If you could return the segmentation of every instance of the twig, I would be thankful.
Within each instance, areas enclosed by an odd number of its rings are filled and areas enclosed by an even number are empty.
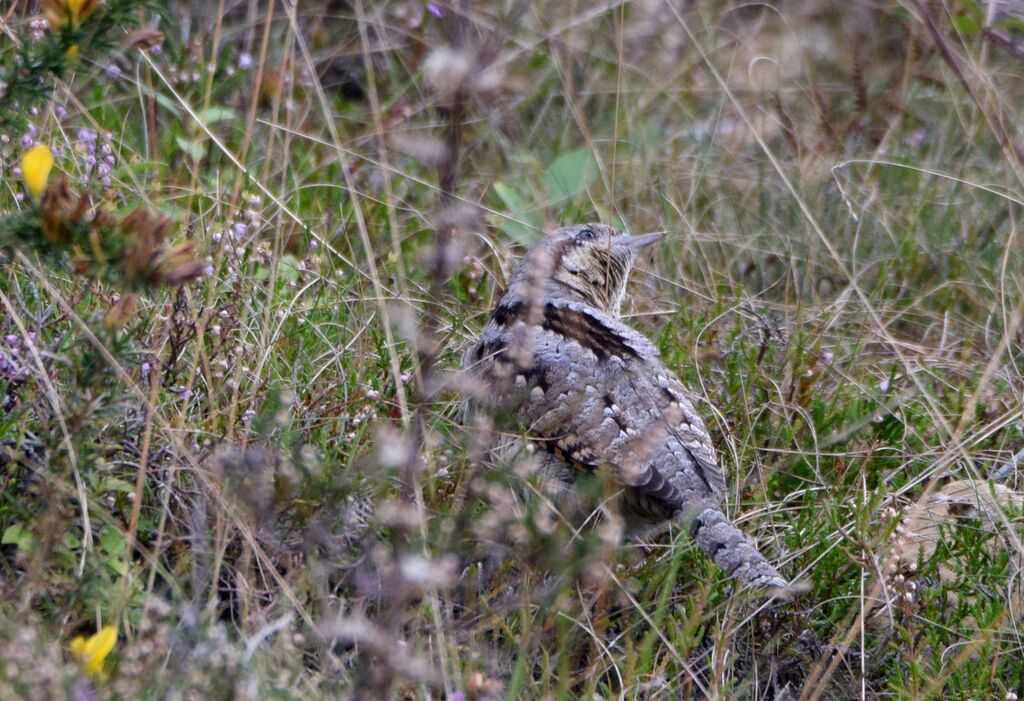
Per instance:
[[[448,283],[452,247],[456,226],[447,215],[447,211],[456,201],[462,140],[462,122],[468,96],[461,86],[438,109],[446,125],[446,152],[438,167],[440,191],[434,255],[431,264],[430,298],[440,305]],[[419,474],[425,443],[427,409],[435,388],[433,376],[437,360],[438,319],[444,315],[442,309],[437,313],[424,313],[416,344],[417,363],[412,388],[411,442],[402,467],[399,498],[403,508],[422,514]],[[392,639],[397,639],[407,606],[417,588],[403,574],[401,563],[411,550],[412,524],[397,528],[392,541],[392,563],[383,590],[388,600],[384,614],[378,624],[381,631]],[[392,685],[398,671],[388,658],[368,649],[361,652],[356,677],[355,697],[390,698]],[[456,6],[448,14],[446,21],[450,44],[457,49],[462,47],[465,37],[465,18]]]
[[[949,65],[964,88],[983,116],[1002,147],[1016,159],[1018,163],[1024,164],[1024,152],[1014,144],[997,111],[986,109],[973,86],[964,73],[957,57],[941,32],[932,14],[925,6],[923,0],[915,0],[915,4],[930,33],[939,52],[945,61]]]
[[[126,552],[130,558],[134,549],[143,496],[153,429],[155,408],[161,383],[160,358],[163,346],[162,341],[153,356],[153,361],[149,374],[150,385],[149,390],[149,400],[145,407],[144,427],[133,495],[133,499],[126,542]],[[154,336],[158,339],[166,339],[162,332],[162,315],[157,314],[155,318],[156,327]]]
[[[990,480],[997,482],[1001,482],[1008,481],[1014,473],[1020,470],[1024,464],[1024,448],[1022,448],[1006,462],[990,474]]]
[[[1016,58],[1024,60],[1024,42],[1018,42],[1013,40],[1006,31],[986,27],[982,29],[983,36],[992,43],[1006,51],[1011,55]]]
[[[260,644],[273,635],[287,629],[292,623],[294,619],[294,613],[290,610],[276,620],[264,626],[252,636],[246,640],[245,649],[243,660],[247,662],[256,651]]]

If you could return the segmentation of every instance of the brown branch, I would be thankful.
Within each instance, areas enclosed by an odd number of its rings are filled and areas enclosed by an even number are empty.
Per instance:
[[[437,361],[437,338],[439,334],[439,321],[444,315],[443,300],[449,281],[453,247],[458,225],[450,210],[456,204],[463,136],[463,122],[468,106],[469,92],[464,85],[445,97],[437,109],[445,125],[445,154],[437,166],[440,194],[435,224],[436,240],[430,267],[430,297],[438,308],[424,314],[416,339],[417,369],[412,387],[413,409],[411,418],[412,434],[409,449],[401,468],[399,502],[402,509],[416,510],[417,488],[424,449],[429,402],[435,391],[433,376]],[[384,574],[383,593],[385,609],[376,627],[383,638],[397,641],[408,606],[417,596],[417,586],[407,580],[401,569],[401,561],[412,551],[413,525],[404,523],[395,529],[392,542],[392,561]],[[365,648],[360,654],[356,675],[356,698],[390,698],[394,681],[402,673],[387,655]],[[456,1],[447,10],[444,24],[449,44],[456,50],[464,49],[468,40],[468,20],[462,12],[461,3]]]
[[[986,109],[964,72],[955,53],[940,30],[935,18],[925,5],[924,0],[915,0],[915,4],[929,31],[937,48],[944,60],[953,71],[964,88],[983,116],[1005,151],[1013,156],[1018,163],[1024,164],[1024,152],[1014,144],[998,113]]]
[[[1006,51],[1015,58],[1024,59],[1024,42],[1014,41],[1011,37],[1009,33],[1002,30],[986,27],[981,30],[985,38],[998,47]]]

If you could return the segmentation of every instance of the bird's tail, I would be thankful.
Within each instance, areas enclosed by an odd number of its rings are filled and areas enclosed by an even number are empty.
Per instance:
[[[732,577],[744,584],[759,588],[776,587],[786,589],[788,582],[766,559],[736,526],[732,524],[720,510],[713,508],[707,508],[696,516],[691,525],[691,537],[696,544],[709,555],[715,564]]]

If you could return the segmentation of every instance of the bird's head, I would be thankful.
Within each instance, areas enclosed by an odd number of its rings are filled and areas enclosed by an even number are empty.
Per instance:
[[[617,316],[625,294],[628,276],[634,262],[641,250],[662,238],[664,232],[639,235],[620,234],[607,225],[594,223],[573,225],[559,229],[532,248],[522,262],[516,277],[535,291],[581,298],[585,303]]]

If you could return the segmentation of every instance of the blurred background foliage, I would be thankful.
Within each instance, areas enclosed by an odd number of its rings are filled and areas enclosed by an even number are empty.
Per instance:
[[[563,1],[231,0],[207,2],[0,1],[0,586],[0,698],[867,698],[1016,698],[1024,694],[1020,617],[1023,265],[1016,230],[1023,202],[1024,7],[1010,0],[802,2]],[[627,315],[698,395],[730,481],[730,512],[803,592],[774,606],[733,588],[676,530],[644,542],[618,543],[600,523],[581,528],[545,492],[525,454],[498,466],[483,464],[480,437],[461,423],[460,356],[481,328],[517,257],[548,228],[585,219],[672,234],[635,274]],[[54,160],[41,188],[26,153],[42,144]]]

